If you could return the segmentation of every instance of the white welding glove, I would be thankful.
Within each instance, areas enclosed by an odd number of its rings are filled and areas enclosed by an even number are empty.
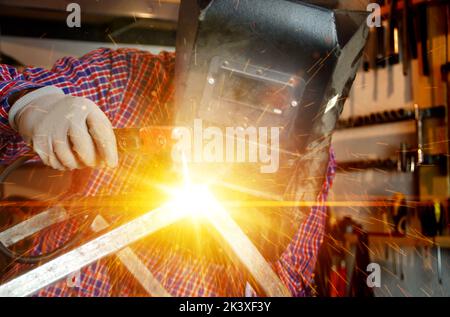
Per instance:
[[[59,88],[51,86],[39,89],[29,93],[16,101],[9,112],[9,124],[18,131],[26,142],[32,145],[33,149],[40,157],[43,163],[56,169],[63,170],[81,168],[87,166],[91,167],[102,166],[116,167],[118,163],[118,156],[115,136],[110,121],[98,106],[87,98],[65,95]]]

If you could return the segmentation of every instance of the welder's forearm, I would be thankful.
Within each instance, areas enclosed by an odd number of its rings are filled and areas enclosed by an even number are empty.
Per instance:
[[[114,90],[124,90],[125,86],[124,81],[119,81],[113,76],[117,67],[124,67],[124,63],[113,63],[113,54],[118,55],[117,59],[121,60],[121,54],[107,49],[98,49],[78,59],[71,57],[59,59],[51,70],[34,67],[27,67],[21,73],[13,67],[6,65],[0,65],[0,163],[7,164],[31,149],[26,146],[22,134],[17,132],[17,120],[11,120],[17,113],[11,110],[18,100],[38,89],[45,87],[53,87],[60,90],[64,93],[87,97],[98,105],[103,112],[108,112],[110,103],[106,101],[109,96],[110,85],[98,85],[98,75],[107,76],[109,81],[114,81]],[[81,81],[83,85],[79,85]]]
[[[15,102],[26,94],[35,89],[48,86],[54,86],[63,90],[65,94],[87,97],[100,106],[105,113],[109,110],[109,106],[108,99],[111,85],[99,85],[98,80],[100,76],[105,77],[110,82],[114,82],[114,90],[125,90],[125,81],[116,79],[114,75],[118,67],[127,69],[130,66],[126,63],[127,57],[122,53],[113,51],[109,49],[98,49],[80,58],[66,57],[57,61],[51,70],[48,70],[36,67],[27,67],[21,73],[13,67],[6,65],[0,65],[0,133],[3,135],[7,134],[12,135],[16,133],[8,123],[8,118],[9,110]]]
[[[16,133],[12,128],[9,123],[9,111],[14,102],[21,97],[30,91],[41,86],[41,85],[30,82],[19,80],[1,80],[8,77],[10,75],[5,73],[4,67],[2,67],[6,65],[0,65],[0,131],[2,138],[13,137]]]
[[[9,123],[9,110],[12,104],[19,98],[40,85],[22,80],[20,80],[18,70],[11,66],[3,64],[0,64],[0,165],[8,164],[15,159],[30,150],[17,132],[12,129]]]

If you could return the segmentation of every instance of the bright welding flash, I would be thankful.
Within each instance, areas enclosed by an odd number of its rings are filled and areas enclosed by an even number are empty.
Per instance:
[[[201,217],[205,215],[208,211],[212,211],[215,207],[216,202],[214,197],[206,185],[201,185],[195,184],[189,183],[191,184],[185,184],[181,188],[177,188],[172,191],[172,198],[171,202],[174,208],[176,208],[179,212],[195,218]]]
[[[191,181],[188,168],[187,161],[183,152],[182,157],[183,171],[183,183],[181,187],[170,190],[172,198],[170,202],[176,210],[182,214],[196,218],[199,218],[205,215],[208,211],[211,212],[216,208],[217,201],[207,185],[203,184],[196,184]]]

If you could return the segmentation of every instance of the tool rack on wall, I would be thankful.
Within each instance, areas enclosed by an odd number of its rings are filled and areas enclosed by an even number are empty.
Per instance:
[[[367,265],[357,261],[357,252],[366,249],[370,261],[378,256],[385,264],[389,261],[396,284],[408,278],[403,268],[406,253],[414,257],[419,248],[433,260],[433,270],[436,274],[438,282],[443,286],[443,259],[441,249],[450,247],[450,202],[444,180],[448,181],[448,162],[450,131],[446,126],[450,121],[450,114],[445,105],[450,105],[450,50],[445,54],[436,57],[438,49],[448,48],[450,27],[450,8],[448,0],[376,0],[381,7],[382,24],[371,28],[367,46],[363,56],[363,70],[376,72],[383,68],[393,74],[393,67],[400,67],[414,94],[412,101],[414,108],[381,111],[362,116],[355,116],[341,120],[337,123],[336,130],[349,130],[353,136],[358,129],[386,129],[385,126],[410,122],[410,126],[415,125],[415,129],[411,131],[408,126],[408,134],[392,157],[338,162],[338,171],[348,173],[349,178],[357,177],[351,173],[373,172],[382,179],[376,184],[385,184],[398,177],[399,182],[406,180],[418,187],[414,194],[405,195],[392,191],[393,196],[365,196],[363,188],[362,208],[353,213],[356,202],[348,202],[349,195],[344,195],[352,216],[337,217],[337,209],[329,208],[328,232],[316,273],[324,278],[319,285],[319,294],[330,296],[356,296],[352,285],[359,273],[366,272]],[[366,275],[360,286],[365,296],[372,296],[366,286]],[[447,83],[447,98],[436,97]],[[359,211],[368,212],[370,219],[364,218]],[[444,23],[436,24],[444,16]],[[430,189],[422,190],[431,183]],[[394,189],[399,184],[392,182]],[[376,256],[369,246],[377,251]],[[437,191],[434,186],[444,188]],[[439,69],[442,75],[442,82],[439,76]],[[437,185],[432,182],[438,178]],[[416,140],[410,137],[412,132]],[[320,267],[320,263],[327,264]]]
[[[338,167],[343,170],[356,170],[374,168],[386,170],[396,170],[404,172],[414,172],[418,166],[424,165],[431,166],[439,166],[443,174],[447,171],[447,156],[445,153],[435,154],[424,154],[423,129],[424,120],[435,118],[440,119],[445,119],[446,114],[446,110],[445,106],[438,106],[419,109],[416,104],[414,109],[400,109],[373,113],[362,116],[351,117],[347,119],[340,120],[337,124],[336,130],[340,130],[384,124],[402,122],[414,120],[416,123],[416,129],[417,143],[416,148],[410,149],[405,145],[401,145],[396,158],[366,160],[350,161],[338,163]]]

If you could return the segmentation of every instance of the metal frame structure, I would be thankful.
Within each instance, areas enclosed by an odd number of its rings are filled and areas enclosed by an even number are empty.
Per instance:
[[[180,204],[166,203],[160,207],[146,213],[125,224],[113,229],[106,233],[38,267],[11,280],[0,286],[0,296],[7,297],[21,297],[33,295],[39,290],[72,274],[86,266],[104,257],[115,254],[125,266],[151,296],[170,296],[170,294],[159,282],[145,266],[133,251],[127,246],[189,216],[189,212],[180,212]],[[241,263],[245,266],[259,288],[268,296],[290,296],[290,292],[285,286],[261,254],[223,207],[216,203],[205,218],[213,227]],[[9,246],[49,226],[67,219],[69,214],[61,207],[54,207],[39,214],[0,233],[0,241]],[[91,226],[94,231],[99,231],[108,227],[106,220],[98,215]]]

